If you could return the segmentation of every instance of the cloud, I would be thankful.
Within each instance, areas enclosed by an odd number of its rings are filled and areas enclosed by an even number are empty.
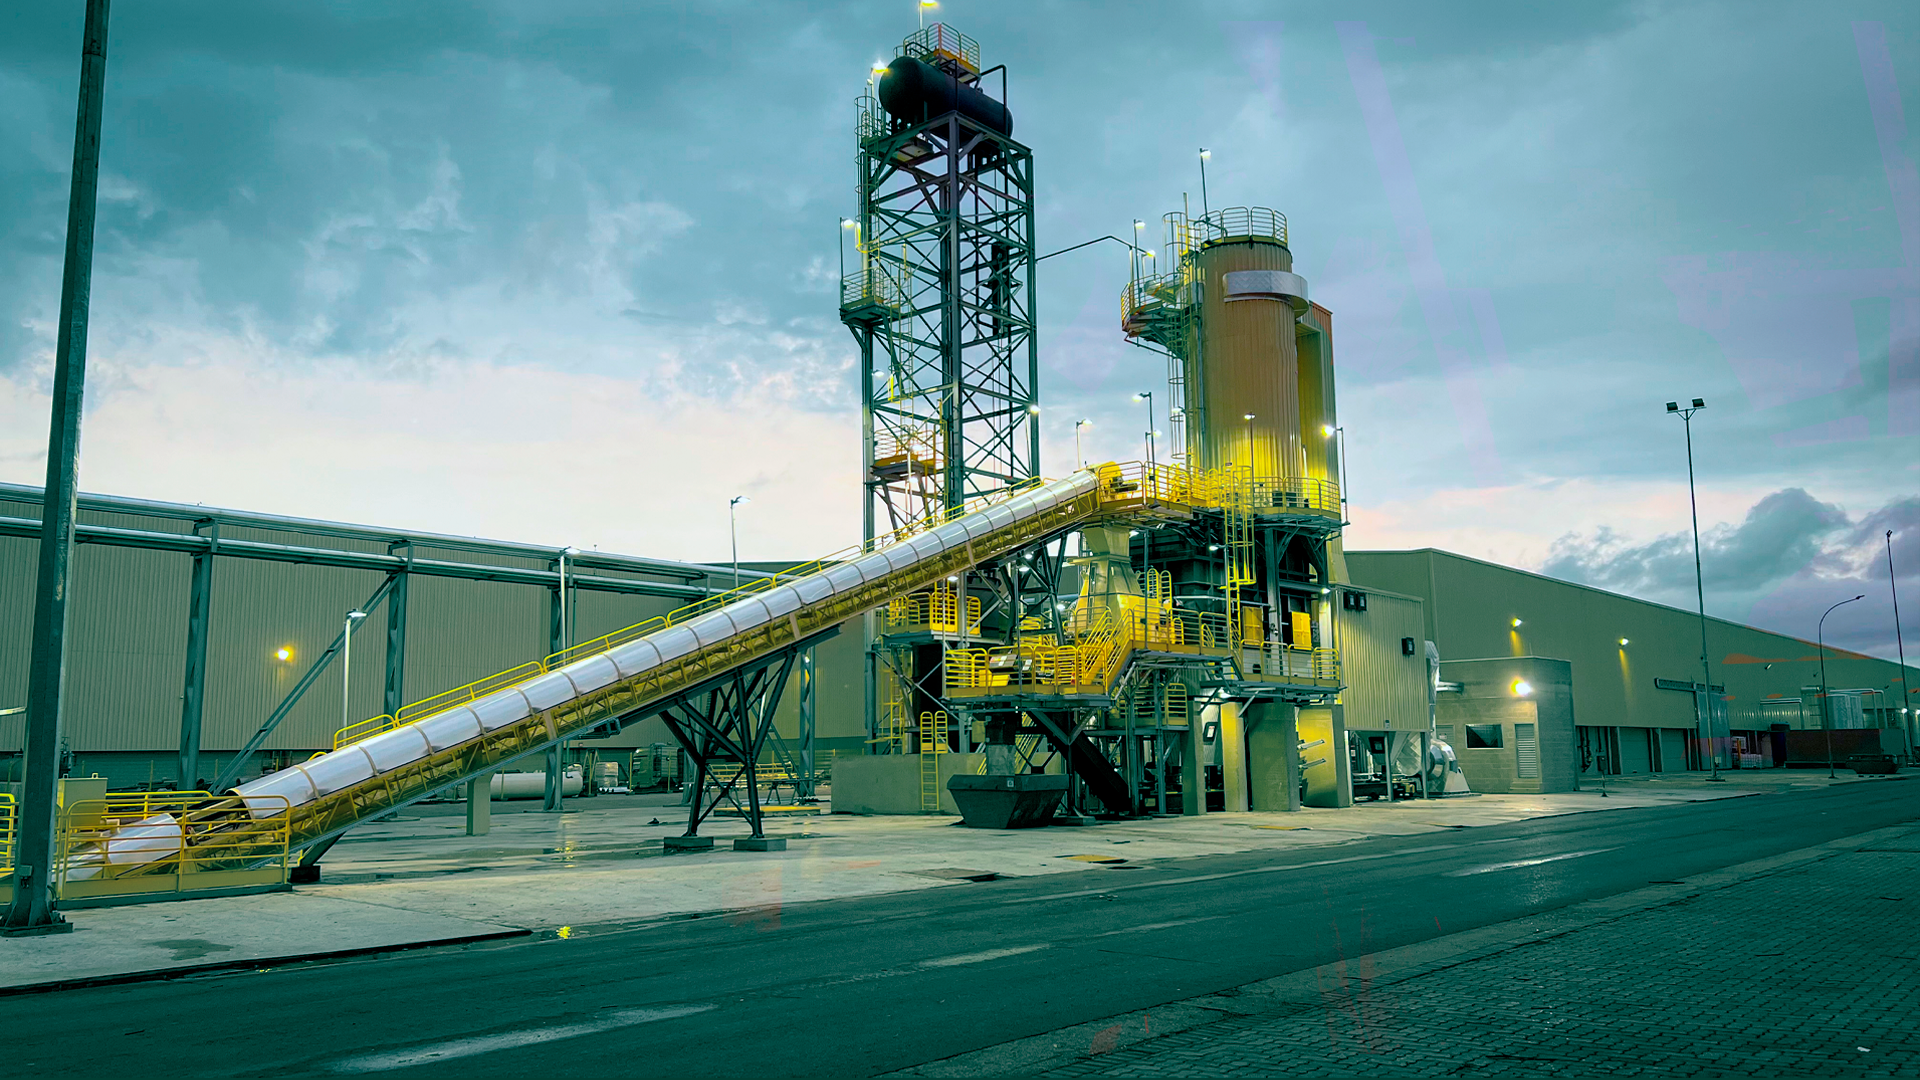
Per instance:
[[[1833,619],[1831,640],[1861,651],[1890,657],[1897,650],[1885,556],[1891,538],[1900,583],[1920,594],[1920,497],[1902,497],[1854,520],[1839,506],[1818,500],[1802,489],[1789,488],[1770,493],[1753,505],[1739,523],[1719,523],[1702,531],[1700,559],[1709,612],[1800,637],[1817,637],[1820,617],[1827,606],[1857,594],[1864,597],[1859,607]],[[1584,535],[1569,534],[1559,538],[1537,570],[1546,575],[1682,607],[1695,603],[1692,537],[1687,532],[1668,533],[1637,543],[1604,525]],[[1902,614],[1912,619],[1915,605]]]

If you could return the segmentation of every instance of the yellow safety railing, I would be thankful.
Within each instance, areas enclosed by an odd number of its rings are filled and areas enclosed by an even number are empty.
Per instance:
[[[62,809],[57,836],[55,884],[63,900],[143,894],[168,894],[284,884],[291,858],[289,814],[283,812],[262,820],[233,813],[235,799],[216,797],[205,791],[109,794],[104,799],[75,801]],[[285,798],[268,797],[267,801],[287,805]]]
[[[929,591],[895,598],[888,603],[886,622],[889,628],[908,626],[925,626],[934,632],[958,633],[959,629],[957,590],[949,586],[941,586]],[[971,595],[967,599],[969,632],[978,634],[982,611],[980,598]]]
[[[933,812],[940,809],[938,778],[938,755],[949,751],[946,741],[947,711],[922,712],[918,732],[920,756],[921,800],[922,811]]]
[[[16,799],[11,793],[0,793],[0,875],[10,874],[14,867],[13,857],[15,842],[16,820]]]
[[[936,511],[872,540],[775,575],[760,577],[656,617],[405,706],[392,715],[377,716],[340,729],[332,741],[335,750],[531,679],[573,661],[599,654],[799,578],[824,571],[851,558],[891,545],[1045,483],[1036,478],[972,500],[957,509]],[[1235,481],[1226,469],[1203,475],[1183,466],[1134,462],[1105,464],[1096,469],[1102,508],[1118,511],[1221,505],[1223,500],[1298,490],[1307,505],[1338,504],[1338,489],[1324,481],[1289,479]],[[1068,665],[1077,675],[1116,668],[1132,638],[1110,627],[1107,637],[1095,640],[1083,635],[1075,644],[1054,646],[1050,666]],[[1153,623],[1166,626],[1167,641],[1210,648],[1219,631],[1200,613],[1182,613]],[[969,617],[977,617],[974,598],[970,598]]]
[[[905,38],[896,53],[897,56],[911,56],[916,59],[945,59],[953,61],[970,73],[977,74],[980,70],[980,55],[977,41],[943,23],[935,23],[919,29]]]

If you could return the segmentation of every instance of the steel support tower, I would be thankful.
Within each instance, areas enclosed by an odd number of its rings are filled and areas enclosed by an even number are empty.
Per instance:
[[[857,170],[859,264],[844,278],[840,314],[860,345],[863,401],[864,537],[876,535],[1039,475],[1039,451],[1032,152],[1013,139],[955,110],[912,122],[885,112],[871,86],[859,100]],[[933,65],[966,87],[980,83],[977,45],[938,23],[906,39],[897,52]]]
[[[895,54],[927,66],[935,92],[905,108],[896,93],[885,108],[875,80],[901,76],[880,68],[857,103],[857,265],[843,277],[840,316],[859,343],[862,393],[863,539],[869,541],[915,522],[956,512],[972,500],[1040,476],[1032,152],[1011,137],[1003,66],[997,102],[986,97],[976,42],[940,23],[907,37]],[[941,643],[936,640],[890,640],[879,617],[869,617],[867,729],[876,752],[925,752],[932,739],[915,717],[945,717],[938,703]],[[964,645],[968,587],[964,580],[949,587],[961,616],[953,628]],[[990,101],[1000,121],[982,117],[967,102]]]

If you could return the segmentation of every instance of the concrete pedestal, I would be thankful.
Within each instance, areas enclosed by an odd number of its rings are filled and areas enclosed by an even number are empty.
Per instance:
[[[766,852],[777,851],[783,851],[787,849],[787,842],[786,838],[761,837],[740,837],[733,840],[733,850],[738,851]]]
[[[680,851],[692,851],[711,850],[714,845],[714,840],[710,837],[684,836],[670,836],[663,839],[663,847],[667,852]]]
[[[487,834],[490,830],[490,806],[492,795],[492,773],[469,780],[466,786],[466,834],[472,836]]]
[[[1299,786],[1299,755],[1295,705],[1279,702],[1263,702],[1249,710],[1248,762],[1251,809],[1257,811],[1295,811],[1300,809]]]

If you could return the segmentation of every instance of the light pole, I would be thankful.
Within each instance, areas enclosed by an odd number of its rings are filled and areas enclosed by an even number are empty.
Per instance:
[[[845,265],[845,253],[844,244],[846,232],[855,228],[856,223],[851,219],[842,217],[840,221],[841,231],[838,242],[840,274],[843,291],[846,274]]]
[[[1077,469],[1084,469],[1085,465],[1081,442],[1081,428],[1091,426],[1091,419],[1084,418],[1074,421],[1074,434],[1076,446],[1076,453]]]
[[[1145,401],[1149,414],[1149,425],[1145,434],[1149,461],[1149,475],[1153,474],[1156,461],[1154,438],[1154,420],[1153,395],[1151,391],[1134,394],[1133,400],[1137,402]]]
[[[1835,778],[1831,737],[1831,710],[1828,698],[1828,686],[1825,664],[1823,631],[1825,618],[1840,606],[1862,599],[1862,594],[1834,604],[1823,614],[1817,628],[1817,651],[1820,657],[1821,689],[1820,702],[1829,768],[1829,779]]]
[[[1137,219],[1133,220],[1133,238],[1131,246],[1133,250],[1133,279],[1138,280],[1141,275],[1141,250],[1139,245],[1140,235],[1146,225],[1143,221]]]
[[[1246,444],[1246,461],[1249,471],[1249,476],[1253,476],[1253,466],[1254,458],[1253,445],[1251,433],[1251,423],[1256,417],[1255,413],[1243,413],[1243,433]]]
[[[572,625],[569,617],[570,611],[568,592],[568,558],[581,554],[580,549],[569,546],[561,550],[558,561],[559,573],[559,598],[561,645],[562,651],[572,646]]]
[[[1908,718],[1911,700],[1912,688],[1909,684],[1909,675],[1904,656],[1904,645],[1898,608],[1891,543],[1892,530],[1886,530],[1885,537],[1889,570],[1889,585],[1892,598],[1900,672],[1901,692],[1898,711],[1903,735],[1908,739],[1910,758],[1915,754],[1914,732],[1909,729]]]
[[[366,613],[357,609],[348,612],[345,617],[342,644],[342,669],[343,679],[342,728],[348,727],[352,723],[350,715],[350,677],[351,637],[356,621],[366,618]]]
[[[733,497],[729,502],[730,535],[732,544],[733,588],[736,592],[740,586],[737,536],[737,520],[736,509],[738,505],[750,502],[750,497],[742,495]]]
[[[1322,429],[1323,437],[1335,440],[1335,446],[1338,463],[1337,477],[1339,485],[1339,508],[1343,524],[1346,519],[1346,509],[1348,504],[1347,485],[1347,475],[1345,464],[1344,426],[1323,425]]]
[[[1210,150],[1206,148],[1200,148],[1199,152],[1200,164],[1200,172],[1203,200],[1203,221],[1209,213],[1208,206],[1206,176],[1206,163],[1210,158]]]
[[[1703,672],[1703,683],[1699,701],[1707,731],[1708,748],[1712,758],[1712,774],[1709,780],[1718,781],[1719,752],[1712,720],[1711,683],[1698,524],[1697,501],[1690,424],[1692,415],[1706,407],[1703,398],[1694,397],[1687,408],[1682,409],[1676,401],[1666,402],[1666,413],[1680,415],[1685,426],[1689,481],[1689,489],[1696,568],[1696,587],[1701,636],[1701,657]]]

